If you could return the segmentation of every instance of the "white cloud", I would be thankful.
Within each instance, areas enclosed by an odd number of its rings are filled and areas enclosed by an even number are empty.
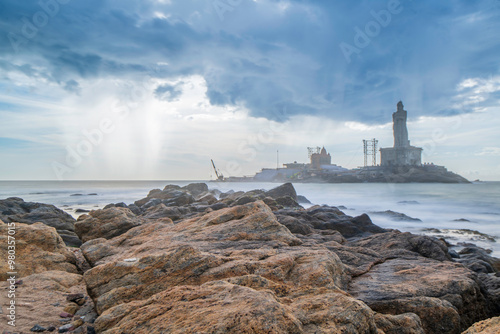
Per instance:
[[[477,153],[474,155],[481,156],[500,156],[500,147],[484,147]]]
[[[500,75],[488,78],[469,78],[461,81],[457,86],[457,91],[461,93],[454,96],[454,107],[460,109],[466,107],[472,107],[474,111],[481,111],[482,107],[482,102],[489,101],[491,98],[492,93],[500,92]],[[495,99],[489,103],[498,103]]]
[[[470,79],[466,79],[459,83],[457,87],[457,90],[460,91],[464,90],[465,88],[469,88],[474,87],[478,85],[478,81],[476,79],[468,78]]]

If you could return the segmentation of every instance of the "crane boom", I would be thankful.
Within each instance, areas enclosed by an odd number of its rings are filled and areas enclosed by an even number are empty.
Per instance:
[[[218,171],[214,163],[213,159],[211,159],[212,165],[214,169],[215,173],[217,177],[217,180],[223,180],[224,177],[223,174]]]

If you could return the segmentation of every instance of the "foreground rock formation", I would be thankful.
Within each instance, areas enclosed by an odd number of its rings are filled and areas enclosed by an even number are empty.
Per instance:
[[[6,273],[13,271],[7,267],[7,261],[2,261],[0,267],[0,289],[6,293],[0,294],[1,316],[0,328],[5,331],[9,330],[13,333],[27,333],[33,328],[54,329],[73,324],[74,329],[81,328],[82,333],[90,333],[93,327],[91,324],[97,316],[93,303],[86,293],[80,262],[75,254],[75,249],[67,247],[60,236],[54,228],[41,223],[36,223],[31,225],[15,223],[16,257],[15,262],[16,282],[6,280],[11,276]],[[0,257],[6,260],[8,252],[7,245],[8,225],[0,220]],[[10,304],[13,299],[15,303],[16,327],[7,326]],[[10,298],[6,292],[12,290],[12,285],[15,285],[15,299]],[[72,299],[67,296],[78,296]]]
[[[19,277],[24,277],[32,274],[55,270],[71,273],[77,273],[76,260],[75,255],[68,249],[63,241],[54,228],[41,223],[36,223],[32,225],[17,223],[15,225],[15,255],[18,260],[15,263],[15,270]],[[3,260],[8,258],[8,225],[0,220],[0,256],[2,260],[0,267],[0,280],[5,281],[8,277],[8,272],[12,272],[8,266],[8,262]]]
[[[446,243],[439,239],[383,229],[373,224],[368,216],[350,217],[336,207],[315,206],[305,209],[297,203],[297,195],[290,183],[269,191],[232,192],[224,193],[209,190],[205,184],[193,184],[185,187],[171,186],[149,192],[148,196],[131,205],[113,204],[80,217],[76,225],[76,232],[86,242],[80,247],[84,258],[65,253],[62,241],[54,229],[40,223],[20,226],[30,233],[27,240],[40,229],[48,239],[55,240],[50,249],[43,249],[37,242],[31,253],[34,257],[51,259],[53,266],[40,262],[40,268],[57,271],[50,278],[57,281],[58,273],[65,272],[75,278],[71,283],[46,285],[49,291],[76,290],[84,284],[88,297],[88,304],[95,308],[97,318],[93,324],[86,321],[78,328],[93,327],[99,333],[111,334],[132,333],[436,333],[458,333],[496,326],[495,319],[484,325],[474,323],[500,314],[500,278],[498,274],[498,261],[479,248],[465,249],[458,259],[452,259]],[[24,275],[32,275],[30,281],[47,279],[33,275],[38,273],[37,265],[26,267]]]
[[[49,226],[54,227],[65,242],[69,246],[79,247],[82,243],[76,234],[74,228],[75,219],[70,215],[62,210],[52,205],[39,203],[27,202],[20,198],[12,197],[0,201],[0,219],[6,223],[13,222],[28,224],[33,224],[39,222],[41,222]]]

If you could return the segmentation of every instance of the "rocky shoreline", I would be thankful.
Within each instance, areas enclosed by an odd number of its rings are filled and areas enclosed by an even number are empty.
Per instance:
[[[172,185],[150,191],[147,197],[129,205],[118,203],[81,215],[77,221],[52,205],[25,202],[19,198],[0,200],[0,257],[7,258],[7,223],[16,222],[16,268],[19,279],[15,283],[17,303],[17,328],[7,328],[6,292],[0,296],[2,328],[6,333],[52,332],[117,334],[122,333],[468,333],[494,333],[500,331],[500,260],[490,256],[486,250],[470,245],[459,252],[451,251],[444,240],[386,229],[374,225],[367,214],[352,217],[333,206],[315,206],[305,209],[298,204],[304,200],[289,183],[268,191],[259,190],[221,193],[201,183],[181,187]],[[7,263],[2,262],[0,274],[2,291],[8,288]]]

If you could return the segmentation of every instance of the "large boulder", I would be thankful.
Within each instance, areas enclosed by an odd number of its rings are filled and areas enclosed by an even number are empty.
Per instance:
[[[476,272],[481,273],[489,273],[500,272],[500,259],[490,256],[491,251],[485,249],[474,245],[468,245],[468,246],[459,251],[459,257],[457,261],[463,264],[470,269]]]
[[[142,217],[147,219],[154,220],[162,218],[168,218],[174,221],[184,217],[186,213],[181,210],[177,207],[168,207],[162,203],[147,209],[143,214]]]
[[[297,194],[294,187],[293,187],[292,183],[286,183],[282,185],[265,192],[265,196],[267,196],[276,199],[282,197],[290,197],[295,201],[297,201]]]
[[[121,235],[130,229],[143,223],[143,220],[135,215],[130,209],[119,207],[112,207],[110,208],[91,211],[89,214],[81,215],[76,222],[75,227],[76,232],[82,241],[86,242],[93,239],[103,238],[108,239]]]
[[[397,231],[377,234],[352,242],[350,245],[354,247],[358,247],[367,248],[378,252],[382,254],[396,254],[401,250],[411,251],[422,256],[440,261],[451,261],[451,256],[449,255],[448,248],[444,241],[433,237],[414,235],[408,232],[404,233]]]
[[[94,266],[115,260],[155,254],[162,254],[166,251],[186,245],[194,246],[202,250],[214,250],[234,247],[239,248],[257,248],[264,245],[271,247],[297,245],[301,243],[299,239],[293,236],[287,228],[279,224],[272,212],[262,201],[250,204],[218,210],[201,216],[185,220],[173,225],[162,222],[153,222],[131,230],[125,234],[106,242],[101,239],[84,244],[81,248],[85,256]],[[141,244],[140,249],[134,246]]]
[[[298,218],[286,215],[277,215],[277,217],[278,221],[289,229],[291,233],[306,235],[314,233],[314,229],[309,225],[310,224],[304,223],[299,219]]]
[[[210,193],[205,193],[207,194],[203,194],[198,197],[197,202],[204,202],[208,204],[209,205],[211,205],[217,202],[217,198],[212,194]]]
[[[76,265],[76,257],[66,246],[61,237],[54,228],[41,223],[35,223],[30,225],[18,223],[10,223],[16,227],[12,229],[16,234],[9,234],[9,225],[0,220],[0,256],[2,259],[0,266],[0,280],[4,281],[9,277],[7,273],[13,271],[17,272],[17,277],[24,277],[33,274],[53,270],[64,271],[70,273],[78,273]],[[9,250],[13,251],[12,244],[9,244],[8,236],[15,237],[9,241],[15,240],[15,262],[12,269],[9,265],[8,260]]]
[[[330,219],[319,224],[316,228],[323,229],[329,229],[339,231],[344,237],[349,238],[366,236],[368,235],[387,232],[386,230],[372,223],[372,222],[368,215],[364,214],[356,217],[351,218],[335,219]]]
[[[67,245],[77,247],[81,246],[81,242],[76,234],[74,228],[75,220],[72,216],[52,205],[32,202],[25,202],[22,198],[12,197],[0,201],[0,219],[7,223],[10,222],[16,222],[26,224],[31,224],[39,222],[49,226],[54,227],[61,236]]]
[[[100,333],[107,334],[134,333],[140,334],[183,333],[303,333],[300,321],[294,316],[289,308],[279,303],[271,292],[265,291],[260,291],[220,281],[216,281],[197,286],[182,286],[174,287],[153,296],[147,300],[128,303],[117,306],[104,312],[98,319],[96,323],[96,328]]]
[[[498,273],[494,275],[492,274],[479,273],[478,275],[481,285],[483,292],[487,298],[489,304],[488,308],[490,311],[490,315],[493,316],[500,315],[500,276]]]
[[[485,318],[488,314],[487,303],[479,285],[475,274],[461,265],[453,262],[442,262],[422,257],[406,258],[400,258],[389,260],[374,266],[366,273],[354,278],[349,285],[349,292],[355,297],[363,301],[375,311],[380,313],[396,315],[409,312],[417,314],[420,318],[426,333],[457,333],[479,320]]]
[[[183,187],[181,188],[187,190],[190,194],[196,197],[204,193],[208,192],[208,186],[204,183],[193,183]]]
[[[301,231],[300,234],[311,233],[311,229],[326,230],[332,230],[340,232],[345,238],[364,237],[388,231],[372,223],[370,219],[366,214],[356,217],[352,217],[345,214],[336,207],[322,206],[314,206],[306,210],[284,209],[277,210],[275,213],[279,221],[286,225],[291,227],[295,231]]]
[[[142,209],[145,209],[162,203],[168,206],[182,206],[192,204],[197,200],[195,198],[208,192],[208,186],[204,183],[193,183],[181,188],[180,186],[174,185],[168,185],[162,190],[158,189],[154,189],[150,191],[146,198],[137,201],[133,204]]]

